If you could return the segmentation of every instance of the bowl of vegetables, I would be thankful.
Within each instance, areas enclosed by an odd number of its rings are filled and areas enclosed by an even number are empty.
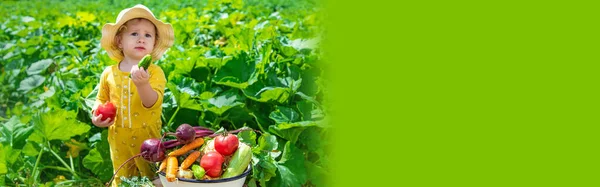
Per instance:
[[[117,170],[108,184],[110,184],[116,174],[126,163],[132,160],[136,157],[140,157],[149,162],[155,164],[162,184],[166,187],[180,187],[193,186],[216,187],[242,187],[248,174],[251,172],[252,168],[251,160],[253,155],[251,147],[238,139],[236,133],[247,130],[253,130],[246,127],[228,132],[219,131],[215,132],[205,127],[193,127],[187,124],[182,124],[177,129],[175,133],[171,132],[165,133],[162,139],[154,138],[147,139],[142,143],[139,154],[134,156],[120,166]],[[164,140],[165,135],[175,136],[178,139]]]
[[[196,187],[200,186],[205,187],[242,187],[248,174],[250,173],[251,169],[251,165],[248,165],[247,169],[241,174],[233,177],[227,178],[199,180],[197,179],[179,178],[174,182],[168,182],[165,176],[165,172],[159,172],[159,176],[162,184],[166,187],[175,187],[173,186],[182,187]]]
[[[174,135],[178,138],[169,142],[164,142],[166,156],[157,169],[162,184],[166,187],[176,186],[180,187],[193,186],[232,187],[242,187],[248,174],[251,170],[252,151],[250,146],[240,141],[236,135],[228,132],[222,133],[211,133],[209,129],[198,128],[196,129],[186,124],[181,124]]]

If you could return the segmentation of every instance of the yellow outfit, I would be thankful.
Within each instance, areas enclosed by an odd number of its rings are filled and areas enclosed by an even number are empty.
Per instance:
[[[160,67],[152,63],[147,70],[150,76],[149,82],[153,90],[157,92],[158,98],[155,104],[149,108],[143,106],[135,85],[129,77],[130,72],[124,72],[118,69],[118,64],[106,68],[102,74],[100,80],[100,85],[96,105],[109,101],[113,103],[117,109],[117,113],[113,124],[109,127],[108,140],[110,147],[110,153],[114,168],[113,173],[119,168],[119,166],[132,156],[139,154],[141,145],[143,141],[149,138],[160,138],[162,105],[166,79],[164,73]],[[133,161],[122,167],[116,176],[112,186],[116,186],[121,182],[120,177],[124,176],[128,178],[132,176],[146,176],[151,180],[155,174],[149,163],[139,156]],[[136,167],[133,167],[134,162]]]

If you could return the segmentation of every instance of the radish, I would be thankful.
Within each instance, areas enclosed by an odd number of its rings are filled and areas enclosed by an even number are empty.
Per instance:
[[[109,186],[116,175],[121,168],[126,164],[135,158],[140,156],[146,160],[146,161],[153,162],[159,162],[165,159],[165,151],[166,151],[165,147],[161,141],[157,138],[152,138],[145,140],[142,144],[140,148],[140,153],[131,157],[122,164],[119,167],[107,184],[107,187]]]

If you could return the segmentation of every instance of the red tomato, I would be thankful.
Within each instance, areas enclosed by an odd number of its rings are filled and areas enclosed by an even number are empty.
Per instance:
[[[95,111],[95,115],[103,114],[101,120],[103,121],[108,118],[109,118],[113,121],[115,116],[116,116],[116,108],[111,102],[107,102],[103,104],[100,104],[96,110]]]
[[[215,150],[225,156],[231,155],[232,154],[237,150],[239,143],[238,137],[232,134],[227,134],[226,136],[220,135],[215,138],[214,144]]]
[[[219,153],[215,151],[211,151],[202,156],[202,157],[200,161],[200,166],[204,169],[205,169],[207,175],[211,177],[217,177],[221,176],[222,166],[222,165],[224,161],[224,157]]]

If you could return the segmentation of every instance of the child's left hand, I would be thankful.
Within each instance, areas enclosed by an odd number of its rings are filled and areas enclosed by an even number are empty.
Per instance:
[[[134,84],[140,86],[138,85],[148,84],[149,82],[149,78],[150,76],[148,72],[142,68],[138,67],[138,65],[134,65],[131,69],[130,73],[131,75],[131,79],[133,80]]]

